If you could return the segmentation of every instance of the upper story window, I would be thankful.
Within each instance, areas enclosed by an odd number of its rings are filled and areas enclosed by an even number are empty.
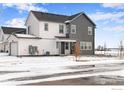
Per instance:
[[[76,34],[76,25],[71,25],[71,32],[72,34]]]
[[[48,23],[44,23],[44,31],[48,31]]]
[[[28,26],[28,29],[27,34],[30,34],[31,28],[31,26]]]
[[[93,34],[92,31],[92,27],[88,27],[88,35],[92,35]]]
[[[59,25],[59,33],[64,33],[64,25]]]

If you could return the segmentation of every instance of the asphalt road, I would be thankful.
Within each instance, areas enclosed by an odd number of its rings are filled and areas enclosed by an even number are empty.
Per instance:
[[[83,77],[71,79],[57,80],[44,82],[32,83],[24,84],[27,85],[124,85],[124,77],[111,75],[99,75],[97,76]],[[106,72],[111,71],[109,72],[118,71],[124,69],[124,64],[122,63],[117,63],[119,64],[115,63],[117,64],[107,64],[91,65],[86,65],[76,66],[66,67],[69,69],[82,69],[82,71],[79,71],[71,73],[63,73],[55,74],[51,76],[47,76],[43,78],[46,78],[55,77],[59,76],[72,75],[85,74],[83,75],[87,74],[91,74],[96,73]],[[42,76],[35,76],[37,77],[23,78],[23,80],[25,80],[40,79],[44,77]],[[18,80],[20,79],[16,79],[14,80]]]

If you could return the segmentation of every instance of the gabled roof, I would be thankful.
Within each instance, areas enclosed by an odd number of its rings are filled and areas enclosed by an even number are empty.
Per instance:
[[[1,27],[2,30],[4,34],[12,34],[13,32],[22,34],[26,34],[26,28],[21,28],[9,27]]]
[[[67,19],[69,16],[56,14],[48,13],[35,11],[31,11],[35,16],[38,20],[50,21],[59,22],[63,22],[64,23]]]
[[[58,14],[48,13],[36,11],[31,11],[38,20],[43,21],[41,20],[45,21],[49,21],[56,22],[65,23],[67,20],[68,22],[72,20],[78,16],[82,14],[83,15],[95,26],[97,26],[95,24],[85,13],[81,12],[70,16],[66,15],[62,15]]]
[[[69,16],[67,20],[71,20],[82,13],[83,12],[79,13]]]

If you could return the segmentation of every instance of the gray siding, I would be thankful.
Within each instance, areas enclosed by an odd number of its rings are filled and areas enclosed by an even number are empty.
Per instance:
[[[70,32],[69,37],[69,38],[74,39],[78,40],[76,41],[81,41],[92,42],[92,51],[90,50],[83,50],[82,49],[81,54],[88,55],[93,55],[94,53],[94,44],[95,46],[94,42],[95,32],[95,28],[93,24],[83,15],[80,16],[74,20],[72,21],[70,25],[72,24],[76,25],[76,34],[71,34]],[[88,26],[92,27],[93,29],[93,35],[88,35]]]

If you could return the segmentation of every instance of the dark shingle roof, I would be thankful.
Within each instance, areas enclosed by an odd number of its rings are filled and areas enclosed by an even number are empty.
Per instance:
[[[56,14],[48,13],[41,12],[35,11],[31,11],[36,17],[38,20],[52,21],[57,22],[65,22],[69,16]]]
[[[12,34],[14,32],[21,34],[22,32],[22,34],[26,34],[26,29],[25,28],[21,28],[9,27],[1,27],[2,31],[3,29],[4,34]]]
[[[48,13],[36,11],[31,11],[35,16],[38,20],[49,21],[56,22],[60,22],[64,23],[66,21],[71,20],[77,16],[81,14],[83,14],[85,17],[86,15],[86,17],[95,27],[95,24],[85,13],[81,12],[70,16],[57,14]]]

